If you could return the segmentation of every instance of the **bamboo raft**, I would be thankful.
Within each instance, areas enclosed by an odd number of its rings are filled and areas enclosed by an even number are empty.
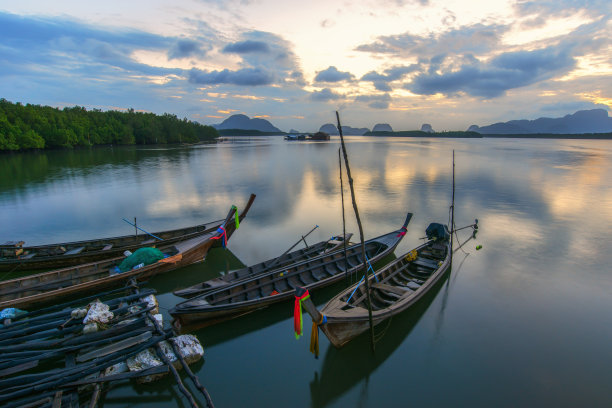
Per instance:
[[[150,382],[170,372],[174,375],[181,390],[194,407],[198,405],[184,387],[176,371],[176,367],[183,367],[191,379],[196,378],[187,366],[203,357],[203,349],[195,336],[174,337],[172,331],[161,326],[153,290],[141,290],[132,282],[130,287],[97,294],[88,298],[29,312],[13,313],[12,319],[4,319],[0,328],[0,404],[4,407],[35,407],[84,406],[95,407],[106,383],[136,379],[140,382]],[[206,400],[211,398],[199,382],[195,385],[205,393]]]
[[[369,240],[365,242],[366,254],[367,259],[363,259],[361,245],[356,245],[347,249],[346,256],[342,249],[321,255],[315,258],[272,271],[266,274],[253,277],[195,297],[177,304],[170,312],[174,319],[174,325],[179,331],[186,326],[205,326],[236,317],[293,297],[295,289],[303,286],[311,290],[326,286],[338,281],[348,274],[355,272],[393,252],[407,231],[407,227],[412,217],[412,213],[408,213],[403,226],[399,229]]]
[[[16,279],[0,282],[0,308],[9,307],[29,308],[35,306],[39,306],[52,302],[56,302],[59,298],[97,291],[108,288],[120,286],[132,278],[141,281],[155,275],[168,272],[193,263],[202,261],[211,247],[224,244],[224,240],[229,239],[237,227],[233,219],[236,209],[232,207],[219,229],[170,245],[162,245],[157,248],[168,256],[152,264],[120,273],[115,273],[114,269],[125,257],[120,257],[104,261],[51,271]],[[238,219],[244,219],[255,197],[253,194]]]
[[[275,258],[231,272],[223,276],[208,280],[184,289],[174,291],[173,294],[180,297],[189,298],[203,294],[253,277],[267,274],[279,268],[290,268],[290,265],[302,262],[336,250],[351,238],[352,234],[348,234],[345,240],[340,236],[335,236],[328,240],[319,242],[308,247],[291,252],[287,252],[279,257]]]
[[[158,232],[96,239],[83,241],[67,242],[35,246],[23,246],[24,241],[10,241],[0,245],[0,272],[9,271],[30,271],[44,269],[55,269],[78,265],[119,257],[127,250],[133,252],[139,248],[159,244],[167,245],[186,240],[208,233],[214,233],[222,224],[224,220],[218,220],[205,224]]]

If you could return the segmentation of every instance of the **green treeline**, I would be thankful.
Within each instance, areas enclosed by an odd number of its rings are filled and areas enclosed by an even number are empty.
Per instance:
[[[88,111],[83,107],[67,107],[61,110],[53,107],[18,103],[13,104],[2,97],[0,101],[0,151],[11,151],[37,149],[71,148],[77,146],[150,144],[191,143],[212,140],[220,136],[214,128],[184,119],[180,119],[171,114],[158,115],[151,113],[136,112],[131,108],[127,112],[92,110]]]

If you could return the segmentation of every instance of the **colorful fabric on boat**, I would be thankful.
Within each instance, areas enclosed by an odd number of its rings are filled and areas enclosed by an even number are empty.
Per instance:
[[[304,294],[301,297],[295,296],[294,309],[294,326],[295,338],[298,339],[303,334],[303,330],[302,307],[301,302],[309,297],[309,292],[306,290]]]
[[[226,231],[224,227],[220,227],[217,229],[217,233],[222,234],[220,235],[215,237],[211,237],[211,239],[215,240],[222,239],[222,245],[224,249],[227,245],[227,235]]]
[[[405,259],[405,260],[410,262],[416,260],[418,256],[416,249],[415,249],[406,254]]]
[[[318,323],[313,320],[311,332],[311,340],[309,349],[311,353],[315,354],[315,358],[318,358],[319,354],[319,343],[318,326],[327,323],[327,317],[321,313],[321,318]]]
[[[237,207],[234,205],[233,204],[232,208],[235,212],[235,226],[237,230],[239,227],[239,216]]]

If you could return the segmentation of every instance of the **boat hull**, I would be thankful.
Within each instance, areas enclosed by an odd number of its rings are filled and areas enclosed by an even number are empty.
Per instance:
[[[344,240],[338,239],[330,239],[332,240],[322,241],[305,248],[288,253],[278,258],[272,259],[235,271],[229,273],[223,276],[205,281],[187,288],[178,290],[173,292],[174,295],[186,298],[190,298],[204,294],[236,283],[257,276],[272,272],[277,269],[288,268],[293,264],[301,262],[317,257],[326,252],[332,252],[342,246]],[[347,234],[347,242],[353,234]]]
[[[121,256],[127,250],[133,252],[140,248],[155,245],[167,245],[197,237],[206,233],[214,233],[224,220],[219,220],[208,223],[179,229],[156,232],[151,234],[162,239],[161,241],[148,234],[132,235],[97,239],[93,240],[69,242],[29,247],[12,247],[0,245],[1,253],[21,253],[7,258],[0,255],[0,272],[32,271],[57,269],[111,259]],[[253,196],[247,205],[252,203]]]
[[[168,246],[159,246],[160,251],[167,253],[171,252],[170,256],[153,264],[121,273],[114,273],[110,271],[125,258],[119,257],[105,261],[86,264],[70,268],[65,268],[12,280],[0,282],[0,309],[6,307],[31,308],[54,302],[63,297],[74,296],[119,286],[124,284],[131,279],[141,281],[156,275],[168,272],[190,264],[203,261],[210,248],[219,244],[223,238],[217,230]],[[233,213],[232,209],[228,218],[218,226],[224,225],[228,240],[235,230],[235,223],[227,221]],[[246,215],[250,206],[247,206],[239,217],[243,219]]]
[[[320,313],[325,316],[326,322],[319,327],[336,348],[340,348],[359,335],[369,330],[369,320],[368,311],[363,302],[359,305],[354,307],[347,307],[348,302],[346,298],[352,293],[357,293],[358,283],[339,293],[322,308]],[[414,291],[406,291],[394,302],[387,307],[372,311],[372,322],[375,327],[393,316],[406,311],[421,299],[450,269],[452,257],[450,243],[446,243],[447,256],[438,263],[437,267],[423,283]],[[375,274],[381,279],[392,274],[399,269],[406,269],[410,262],[405,259],[406,253]],[[375,276],[370,276],[369,281],[371,293],[376,290],[377,282]],[[418,251],[431,243],[427,243],[413,250]],[[393,287],[386,289],[394,290]],[[398,290],[395,286],[400,294],[402,289]]]
[[[345,258],[341,249],[321,257],[293,265],[285,270],[276,270],[265,276],[255,277],[177,304],[170,312],[175,321],[174,325],[178,328],[197,325],[199,327],[210,325],[245,314],[281,301],[293,299],[297,287],[303,286],[310,290],[314,290],[334,283],[363,268],[363,263],[360,259],[361,255],[361,245],[352,246],[351,253],[348,259],[348,269],[341,269]],[[404,226],[400,229],[368,241],[366,245],[369,263],[373,264],[393,252],[403,237],[412,214],[408,213]]]

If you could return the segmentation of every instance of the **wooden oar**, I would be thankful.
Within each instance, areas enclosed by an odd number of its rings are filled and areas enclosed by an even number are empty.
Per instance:
[[[274,267],[276,265],[281,262],[285,255],[287,254],[296,246],[303,240],[307,247],[309,246],[306,243],[305,238],[309,236],[313,231],[319,227],[318,225],[314,225],[316,226],[310,230],[306,235],[304,235],[294,244],[280,256],[274,260],[271,264],[269,264],[267,268],[270,269]]]
[[[152,237],[161,241],[163,241],[163,239],[154,235],[155,234],[150,233],[147,231],[139,227],[135,224],[132,223],[124,218],[123,217],[123,221],[133,226],[137,229],[143,232],[144,232]]]

